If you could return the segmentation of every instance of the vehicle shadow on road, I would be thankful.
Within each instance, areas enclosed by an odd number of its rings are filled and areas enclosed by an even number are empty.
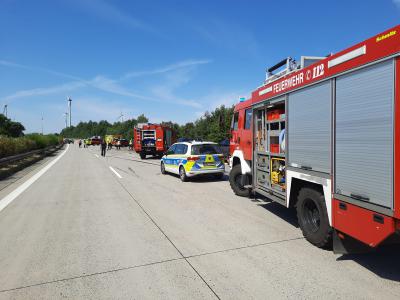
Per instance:
[[[289,208],[289,209],[276,202],[272,201],[265,197],[257,196],[257,198],[251,198],[251,201],[256,203],[259,206],[265,209],[286,221],[287,222],[291,225],[296,228],[300,228],[297,219],[296,210],[293,208]]]
[[[400,282],[400,262],[399,258],[400,248],[400,244],[396,245],[386,245],[378,248],[374,251],[369,253],[359,254],[345,254],[336,259],[339,261],[346,260],[352,260],[382,278],[398,282]]]
[[[199,176],[195,176],[190,178],[189,181],[195,183],[215,182],[220,182],[229,181],[229,177],[227,174],[223,174],[225,175],[221,178],[216,178],[211,175]],[[175,176],[179,177],[178,175]]]
[[[149,156],[144,159],[141,160],[157,161],[160,161],[161,157],[159,156]]]

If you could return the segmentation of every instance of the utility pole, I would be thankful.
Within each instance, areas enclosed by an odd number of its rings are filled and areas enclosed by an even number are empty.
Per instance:
[[[124,116],[121,110],[121,114],[118,116],[117,121],[118,119],[121,123],[122,122],[124,121]]]
[[[69,96],[68,98],[69,110],[69,125],[71,128],[72,124],[72,118],[71,111],[72,107],[71,109],[72,105],[72,100]]]
[[[5,104],[3,110],[3,115],[7,118],[8,113],[7,108],[8,110],[8,106],[9,105]]]
[[[41,133],[43,136],[43,123],[44,117],[43,119],[43,115],[42,113],[41,120]]]
[[[64,113],[65,117],[65,128],[68,128],[68,112],[66,112]]]

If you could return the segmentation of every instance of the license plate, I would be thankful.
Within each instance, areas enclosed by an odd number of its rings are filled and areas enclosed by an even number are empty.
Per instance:
[[[204,162],[203,165],[206,166],[215,166],[215,163],[213,162]]]

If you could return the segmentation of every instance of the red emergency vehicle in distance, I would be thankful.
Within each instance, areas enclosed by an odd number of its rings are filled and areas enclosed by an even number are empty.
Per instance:
[[[174,131],[171,127],[165,125],[157,124],[144,123],[140,123],[137,127],[134,128],[134,150],[140,155],[141,159],[145,159],[147,155],[157,156],[161,157],[167,150],[172,144],[176,142],[176,135]]]
[[[99,136],[94,136],[90,138],[91,142],[91,145],[100,145],[102,142],[102,138]]]
[[[253,91],[249,100],[239,103],[235,106],[231,131],[230,184],[235,194],[242,196],[258,193],[287,207],[296,207],[299,225],[306,239],[317,247],[332,247],[336,253],[348,253],[376,247],[386,242],[398,241],[400,236],[400,25],[328,57],[302,57],[300,64],[288,57],[269,69],[264,84]]]

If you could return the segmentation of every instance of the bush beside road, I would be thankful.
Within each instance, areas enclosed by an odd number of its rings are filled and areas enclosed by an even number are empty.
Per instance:
[[[61,139],[59,136],[51,134],[47,135],[33,134],[29,134],[24,136],[13,138],[15,137],[0,136],[0,158],[11,156],[28,152],[33,150],[42,149],[51,146],[55,146],[61,143]]]

